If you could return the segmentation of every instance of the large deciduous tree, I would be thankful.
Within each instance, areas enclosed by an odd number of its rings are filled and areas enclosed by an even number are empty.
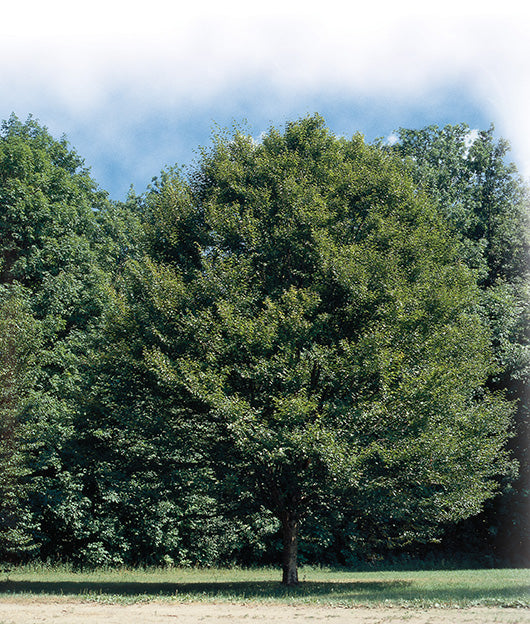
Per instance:
[[[241,133],[217,139],[212,149],[204,152],[191,184],[192,219],[203,232],[186,248],[195,265],[168,257],[165,270],[142,296],[156,303],[160,320],[152,319],[151,343],[142,356],[162,387],[201,407],[194,417],[214,423],[217,433],[208,453],[228,488],[245,488],[279,519],[283,542],[283,584],[297,584],[297,550],[300,527],[308,516],[338,506],[346,507],[358,532],[393,544],[434,537],[438,525],[474,515],[495,491],[496,477],[510,469],[504,449],[511,408],[502,397],[483,389],[492,365],[488,332],[479,315],[475,282],[428,200],[415,187],[394,158],[366,145],[359,135],[350,140],[334,138],[317,115],[269,132],[259,144]]]

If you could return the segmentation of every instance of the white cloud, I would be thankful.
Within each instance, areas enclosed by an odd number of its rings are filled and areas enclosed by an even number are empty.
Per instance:
[[[328,2],[276,0],[265,3],[201,0],[185,4],[158,0],[136,4],[119,0],[96,0],[81,5],[64,0],[12,3],[4,7],[0,35],[0,90],[7,105],[33,107],[40,101],[51,101],[68,115],[88,115],[111,102],[116,93],[125,93],[131,109],[140,112],[157,106],[163,108],[185,104],[196,106],[232,90],[251,89],[256,82],[267,85],[281,97],[293,97],[297,93],[330,91],[344,94],[379,95],[389,98],[414,97],[420,100],[431,90],[452,82],[467,85],[498,123],[499,130],[512,141],[515,155],[530,174],[530,70],[530,43],[528,10],[522,2],[471,2],[448,0],[441,11],[436,4],[409,0],[399,3],[373,1],[363,9],[334,0]]]

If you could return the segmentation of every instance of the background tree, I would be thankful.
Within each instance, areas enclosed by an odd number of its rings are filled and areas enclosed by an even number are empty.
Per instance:
[[[94,345],[106,295],[107,275],[97,261],[101,256],[96,213],[107,208],[106,195],[97,189],[82,161],[64,139],[56,140],[32,118],[23,123],[13,115],[2,127],[0,135],[0,284],[5,302],[21,301],[24,305],[16,323],[7,316],[4,323],[9,348],[24,370],[24,350],[34,343],[32,336],[33,323],[38,328],[39,342],[31,357],[31,385],[24,382],[25,392],[18,392],[10,405],[10,418],[17,423],[17,453],[3,456],[4,462],[15,457],[28,482],[25,492],[28,508],[33,518],[35,543],[40,557],[64,556],[75,543],[77,534],[81,533],[86,502],[79,487],[79,479],[67,468],[75,445],[72,439],[72,420],[78,409],[88,354]],[[8,366],[3,372],[12,379],[18,378]],[[10,332],[16,327],[20,328],[18,335]]]
[[[186,276],[175,266],[156,291],[156,298],[172,315],[156,326],[159,339],[143,355],[162,381],[201,404],[204,417],[216,423],[220,434],[213,467],[233,475],[224,482],[229,489],[235,479],[280,521],[283,544],[283,583],[296,584],[299,529],[310,514],[340,505],[348,507],[360,534],[392,544],[434,537],[438,524],[475,515],[497,487],[494,477],[509,470],[505,447],[510,409],[501,397],[483,390],[483,382],[491,368],[487,331],[480,319],[472,274],[461,264],[439,220],[394,159],[365,144],[359,136],[347,141],[331,136],[318,116],[289,124],[283,134],[272,129],[259,145],[243,134],[218,139],[210,152],[205,152],[192,182],[192,197],[199,215],[203,216],[209,240],[200,257],[201,266],[185,289]]]
[[[520,177],[515,166],[507,162],[509,143],[495,138],[493,125],[486,131],[471,130],[466,124],[442,127],[432,126],[419,130],[401,129],[398,133],[399,140],[391,149],[405,161],[416,183],[434,199],[438,209],[447,220],[460,247],[460,256],[475,272],[480,286],[483,316],[492,331],[494,353],[498,366],[488,379],[488,388],[505,390],[507,398],[517,402],[513,427],[516,435],[509,444],[520,464],[518,480],[503,480],[504,495],[488,504],[484,514],[450,532],[451,538],[462,546],[473,544],[476,549],[495,549],[498,558],[509,558],[514,563],[527,563],[530,550],[530,499],[528,495],[530,482],[530,459],[528,455],[528,442],[530,435],[530,420],[528,388],[530,369],[530,300],[529,296],[530,270],[530,205],[528,189]],[[477,542],[478,535],[483,545]]]
[[[32,547],[31,530],[31,522],[26,504],[27,489],[27,470],[23,459],[24,442],[20,435],[20,424],[18,420],[18,411],[34,385],[36,374],[36,356],[39,344],[39,328],[26,302],[13,291],[0,287],[0,483],[0,561],[18,557]]]

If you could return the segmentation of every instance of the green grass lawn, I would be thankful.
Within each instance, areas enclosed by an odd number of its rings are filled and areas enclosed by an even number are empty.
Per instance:
[[[389,571],[360,572],[304,567],[300,569],[300,586],[293,588],[285,588],[279,584],[280,572],[276,569],[139,569],[98,570],[89,572],[74,572],[65,567],[26,566],[14,569],[0,580],[0,600],[15,597],[48,597],[65,596],[77,599],[124,603],[152,600],[248,602],[350,606],[401,606],[418,607],[441,606],[501,606],[530,607],[530,570],[520,569]]]

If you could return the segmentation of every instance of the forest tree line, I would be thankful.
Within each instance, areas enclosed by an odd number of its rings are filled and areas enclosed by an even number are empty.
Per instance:
[[[429,552],[466,553],[491,564],[527,565],[529,540],[528,379],[529,369],[529,204],[527,188],[507,157],[510,146],[490,129],[473,133],[466,124],[399,131],[396,144],[334,137],[317,114],[269,131],[258,143],[241,131],[216,135],[190,170],[167,167],[140,196],[131,190],[125,202],[110,201],[66,139],[56,140],[35,119],[4,121],[0,136],[0,560],[62,560],[78,565],[255,565],[282,561],[285,583],[295,583],[297,562],[350,565],[399,553],[424,556]]]

